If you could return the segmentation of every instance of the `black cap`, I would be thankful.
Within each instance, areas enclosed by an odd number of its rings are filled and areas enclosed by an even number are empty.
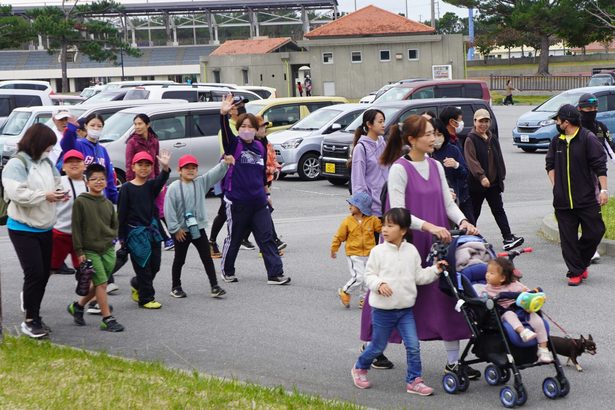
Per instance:
[[[236,105],[240,104],[244,104],[250,101],[246,98],[239,96],[234,96],[233,99],[233,104]]]
[[[575,121],[580,122],[580,114],[577,108],[570,104],[565,104],[560,107],[556,114],[551,117],[553,119],[559,118],[562,121],[568,120],[569,121]]]
[[[597,99],[594,94],[589,93],[585,93],[579,98],[578,105],[579,108],[596,107],[597,107],[598,103]]]

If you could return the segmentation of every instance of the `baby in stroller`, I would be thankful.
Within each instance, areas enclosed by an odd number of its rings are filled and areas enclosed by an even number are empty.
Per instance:
[[[538,346],[538,361],[542,363],[549,363],[553,362],[553,356],[547,347],[548,335],[542,318],[536,312],[527,312],[516,304],[517,297],[507,298],[507,294],[513,293],[515,295],[519,293],[531,291],[530,289],[517,280],[514,273],[514,265],[509,259],[502,257],[498,257],[488,262],[485,278],[486,282],[485,290],[488,296],[493,298],[498,297],[497,302],[500,308],[501,313],[501,319],[511,325],[517,334],[518,333],[524,343],[537,338]],[[534,330],[524,327],[518,316],[527,317],[527,322]]]

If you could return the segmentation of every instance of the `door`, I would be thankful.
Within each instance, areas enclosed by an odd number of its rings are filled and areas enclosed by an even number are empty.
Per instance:
[[[201,175],[209,170],[219,163],[222,151],[218,135],[220,128],[220,116],[218,111],[212,110],[207,111],[191,113],[189,117],[190,141],[190,154],[196,157],[199,161],[201,165],[200,170]]]
[[[186,126],[186,115],[185,111],[180,113],[166,114],[156,117],[151,120],[151,127],[157,135],[159,140],[161,150],[166,149],[171,152],[171,160],[173,164],[182,156],[191,153],[191,141]],[[171,178],[178,178],[176,167],[171,167]]]

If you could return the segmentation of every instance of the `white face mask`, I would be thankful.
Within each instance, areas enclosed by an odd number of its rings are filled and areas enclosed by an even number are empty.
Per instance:
[[[463,121],[459,121],[457,127],[455,127],[455,131],[457,135],[458,134],[462,132],[464,128],[464,123]]]
[[[444,142],[444,137],[442,136],[436,136],[435,139],[434,146],[436,149],[440,149],[442,146]]]
[[[87,136],[92,140],[96,142],[100,139],[102,133],[102,129],[98,129],[88,128],[87,131]]]

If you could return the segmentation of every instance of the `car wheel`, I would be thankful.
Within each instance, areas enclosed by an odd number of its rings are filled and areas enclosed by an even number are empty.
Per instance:
[[[302,156],[299,162],[298,167],[298,173],[301,180],[310,181],[318,179],[320,175],[320,163],[318,154],[309,152]]]
[[[537,151],[537,148],[532,148],[522,147],[521,149],[525,152],[532,153]]]
[[[339,178],[329,177],[331,178],[327,178],[328,182],[336,186],[341,186],[345,185],[348,181],[348,179],[344,178]]]
[[[126,182],[126,178],[125,173],[121,170],[116,168],[115,170],[116,178],[116,186],[118,189]]]

